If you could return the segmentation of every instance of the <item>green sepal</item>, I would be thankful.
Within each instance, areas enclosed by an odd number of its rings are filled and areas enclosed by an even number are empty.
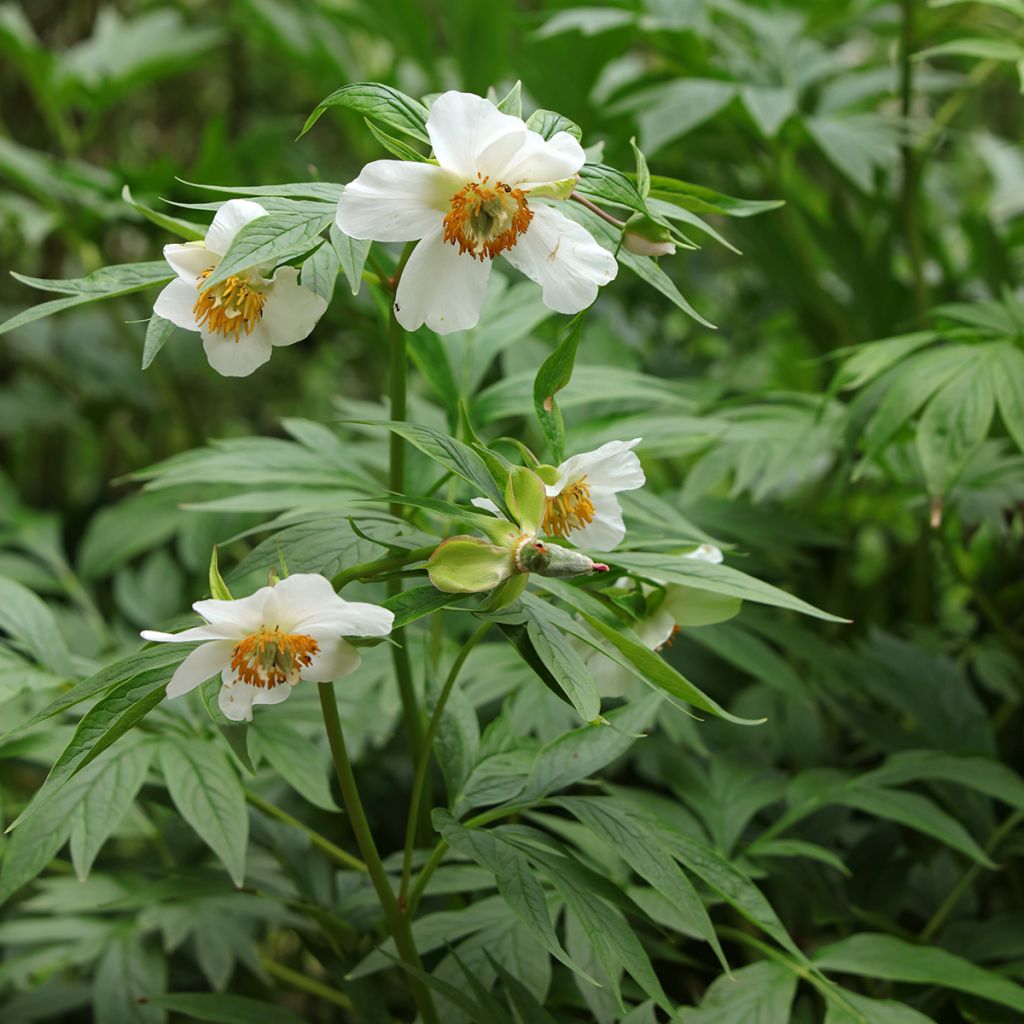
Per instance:
[[[529,190],[529,198],[544,198],[556,200],[567,200],[572,194],[578,182],[577,175],[561,180],[542,184]]]
[[[449,593],[473,593],[491,590],[515,574],[513,548],[489,543],[479,538],[467,536],[456,536],[443,541],[435,550],[427,561],[427,570],[431,583],[439,590]]]
[[[211,558],[209,568],[209,582],[211,597],[218,600],[233,600],[231,593],[220,573],[218,563],[218,554],[217,547],[213,546],[211,554]]]
[[[510,471],[505,490],[505,500],[512,515],[525,533],[534,534],[539,530],[545,516],[546,498],[544,483],[536,473],[525,467],[515,467]]]

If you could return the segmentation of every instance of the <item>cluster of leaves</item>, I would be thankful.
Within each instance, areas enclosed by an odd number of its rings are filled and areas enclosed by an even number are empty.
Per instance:
[[[615,7],[544,5],[544,16],[466,4],[438,16],[416,0],[291,6],[248,0],[220,21],[174,3],[64,26],[44,43],[16,6],[0,7],[1,90],[41,111],[0,142],[4,247],[36,274],[8,287],[0,432],[8,475],[0,479],[0,783],[8,832],[0,849],[0,996],[6,1021],[389,1019],[401,971],[334,793],[316,695],[305,688],[245,729],[223,719],[209,683],[198,701],[162,702],[180,650],[137,650],[136,629],[169,621],[206,588],[211,546],[235,594],[264,582],[269,569],[322,572],[357,596],[390,604],[428,710],[474,628],[494,625],[464,661],[433,742],[440,771],[410,866],[401,855],[411,769],[389,645],[363,649],[364,667],[338,689],[339,709],[388,873],[416,908],[413,931],[444,1020],[888,1024],[1014,1021],[1024,1011],[1018,895],[1024,797],[1020,767],[1024,314],[1019,292],[1023,161],[1011,142],[1020,123],[1013,3],[911,5],[890,5],[637,2]],[[338,188],[308,178],[307,164],[358,169],[356,156],[424,157],[422,94],[452,79],[474,88],[525,84],[538,130],[575,129],[543,108],[573,113],[591,149],[580,192],[673,230],[681,254],[662,262],[618,252],[627,270],[583,322],[564,332],[530,285],[495,274],[480,326],[463,334],[409,336],[417,382],[410,397],[408,496],[401,518],[388,510],[379,308],[361,282],[367,250],[331,228]],[[508,436],[552,457],[639,435],[649,486],[626,497],[627,542],[607,557],[614,577],[580,584],[538,579],[508,608],[433,590],[415,553],[480,523],[466,502],[487,493],[501,504],[517,447]],[[174,173],[259,199],[270,214],[240,234],[219,272],[270,260],[301,262],[304,281],[337,302],[316,335],[240,388],[204,375],[198,348],[150,316],[136,293],[169,278],[156,245],[203,230],[157,201]],[[683,630],[669,650],[649,652],[632,628],[642,611],[615,582],[625,576],[744,601],[734,621]],[[344,85],[316,110],[325,120],[290,151],[279,144],[330,82],[388,77],[405,89]],[[646,685],[638,697],[603,707],[590,670],[608,658]],[[143,113],[180,144],[131,141],[118,100]],[[162,77],[205,102],[168,109],[151,85]],[[725,548],[724,567],[681,557],[701,541]],[[26,313],[24,283],[59,296]],[[373,565],[410,585],[390,599]],[[238,189],[257,165],[267,184]],[[726,247],[684,250],[709,237]]]

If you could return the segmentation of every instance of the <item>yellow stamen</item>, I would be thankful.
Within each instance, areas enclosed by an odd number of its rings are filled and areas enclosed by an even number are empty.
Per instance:
[[[230,665],[239,681],[262,688],[272,688],[283,683],[294,685],[298,682],[301,669],[310,665],[313,657],[320,649],[317,641],[309,635],[284,633],[278,628],[263,627],[258,631],[248,636],[238,643],[233,650]]]
[[[659,652],[672,646],[681,630],[681,628],[678,624],[674,624],[670,635],[655,649]]]
[[[468,253],[482,261],[486,258],[492,259],[501,252],[513,247],[532,219],[533,213],[529,210],[524,192],[501,182],[489,186],[489,176],[476,181],[468,183],[451,198],[449,211],[444,218],[444,240],[459,247],[459,253]]]
[[[542,532],[550,536],[565,538],[573,531],[581,529],[590,523],[596,514],[590,495],[590,486],[586,477],[582,478],[568,485],[557,495],[547,497]]]
[[[193,308],[197,326],[206,325],[210,331],[225,336],[233,335],[235,341],[239,342],[242,329],[250,335],[262,316],[266,295],[252,284],[239,276],[231,276],[219,285],[200,293]],[[197,288],[201,289],[204,283],[215,268],[211,267],[197,276]]]

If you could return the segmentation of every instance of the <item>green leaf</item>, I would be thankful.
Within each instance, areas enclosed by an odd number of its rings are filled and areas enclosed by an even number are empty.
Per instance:
[[[386,132],[369,119],[364,118],[364,122],[373,137],[391,154],[401,160],[416,162],[428,162],[428,158],[420,153],[408,144]]]
[[[1024,47],[1008,39],[1001,39],[982,37],[963,37],[921,50],[914,54],[915,59],[927,59],[946,56],[963,56],[987,60],[1014,62],[1024,59]]]
[[[537,417],[556,463],[561,462],[564,456],[564,426],[561,412],[554,398],[555,394],[565,388],[571,380],[577,351],[582,334],[586,313],[582,312],[573,317],[563,330],[561,339],[555,349],[542,363],[534,380],[533,397]]]
[[[181,815],[223,862],[236,886],[243,885],[249,821],[243,788],[235,771],[225,754],[210,742],[197,738],[174,737],[163,742],[160,748],[161,762],[168,790]]]
[[[1000,414],[1007,431],[1019,449],[1024,454],[1024,353],[1010,345],[999,345],[993,349],[993,376],[995,392]]]
[[[650,179],[650,197],[662,200],[694,213],[705,214],[716,214],[735,217],[749,217],[784,206],[784,200],[750,200],[733,197],[704,186],[661,175],[652,175]]]
[[[141,364],[141,369],[146,371],[153,362],[158,354],[165,344],[175,332],[175,325],[154,313],[148,321]]]
[[[364,266],[372,245],[371,240],[359,240],[353,239],[343,233],[336,225],[332,223],[329,234],[331,244],[335,250],[353,295],[358,295],[361,287]]]
[[[380,122],[426,143],[430,142],[426,129],[427,109],[423,104],[392,87],[378,83],[361,82],[345,85],[328,96],[316,107],[303,126],[299,138],[311,128],[327,109],[336,106],[352,110],[370,119]]]
[[[287,724],[271,721],[268,716],[267,721],[261,721],[258,729],[253,730],[252,735],[259,751],[279,775],[311,804],[326,811],[338,811],[338,807],[332,796],[329,781],[329,762],[325,751]]]
[[[71,656],[53,614],[44,602],[33,592],[15,580],[0,576],[0,627],[18,647],[24,650],[40,665],[63,677],[72,673]]]
[[[544,602],[536,601],[526,606],[528,635],[537,653],[583,721],[590,722],[597,718],[601,705],[601,699],[594,682],[581,656],[564,635],[547,611],[548,606]]]
[[[168,282],[174,278],[174,272],[164,260],[146,263],[128,264],[101,268],[84,278],[64,280],[31,278],[12,272],[12,276],[31,287],[61,294],[61,298],[30,307],[0,325],[1,334],[69,308],[104,299],[126,295]]]
[[[937,986],[972,994],[1024,1013],[1024,988],[1009,980],[944,950],[933,947],[915,945],[893,936],[864,932],[818,950],[814,958],[815,965],[822,970],[886,980]]]
[[[496,103],[497,108],[502,112],[521,119],[522,111],[522,82],[517,80],[516,82],[506,95],[501,100]]]
[[[499,893],[531,933],[553,956],[572,970],[596,984],[567,954],[558,939],[552,923],[546,897],[526,857],[517,849],[493,830],[469,829],[462,825],[444,808],[436,808],[432,816],[434,826],[454,850],[461,852],[493,874]]]
[[[549,110],[536,109],[526,121],[527,128],[538,133],[544,138],[549,140],[556,134],[560,132],[566,132],[578,140],[582,139],[582,129],[574,122],[560,114]]]
[[[601,556],[607,561],[642,576],[738,598],[742,600],[788,609],[831,622],[846,622],[850,621],[821,610],[780,589],[723,564],[715,564],[675,555],[643,552],[616,552]]]
[[[684,1010],[683,1019],[687,1024],[789,1024],[791,1009],[797,986],[798,976],[785,966],[767,961],[761,961],[736,971],[732,976],[722,976],[715,980],[704,994],[699,1010]]]
[[[70,854],[79,881],[85,881],[97,854],[128,811],[147,775],[153,752],[152,745],[137,744],[100,762],[86,780],[83,787],[75,787],[80,796],[71,815]]]
[[[95,1024],[163,1024],[167,1017],[163,1009],[153,1001],[165,990],[167,969],[163,956],[146,946],[138,932],[132,932],[117,937],[99,962],[93,980],[93,1003]]]
[[[431,585],[425,585],[405,590],[382,601],[382,606],[395,614],[393,629],[398,629],[441,608],[456,603],[458,599],[449,594],[439,591]]]
[[[877,1000],[842,988],[840,992],[843,1000],[833,999],[827,1001],[824,1024],[934,1024],[933,1019],[906,1005],[888,1000]],[[852,1010],[847,1004],[852,1004]]]
[[[513,467],[508,474],[505,490],[505,501],[510,513],[523,532],[533,535],[540,530],[545,515],[546,505],[546,491],[542,480],[532,469],[525,467]]]
[[[135,200],[128,185],[124,184],[121,195],[124,202],[154,224],[173,234],[190,241],[196,241],[205,239],[206,229],[204,225],[195,223],[172,216],[153,209]]]
[[[627,174],[612,167],[602,164],[586,163],[580,171],[576,191],[585,196],[618,206],[624,207],[649,216],[650,212],[637,186]]]
[[[218,1024],[305,1024],[305,1019],[287,1007],[241,996],[228,994],[176,992],[151,998],[149,1002],[153,1005],[183,1015],[189,1019]]]
[[[212,547],[208,575],[211,597],[217,600],[228,601],[233,600],[231,593],[220,572],[218,562],[218,550],[216,545]]]
[[[316,293],[329,305],[333,297],[341,265],[338,253],[333,244],[325,244],[320,246],[303,261],[300,272],[300,282],[302,286]]]
[[[830,386],[830,393],[860,388],[869,383],[898,362],[939,338],[936,331],[920,331],[863,344],[854,348],[851,355],[842,363]]]
[[[322,241],[321,232],[334,222],[335,206],[325,203],[307,203],[293,212],[272,212],[248,222],[238,231],[220,262],[204,283],[203,290],[209,290],[232,276],[261,265],[277,265],[307,252]]]

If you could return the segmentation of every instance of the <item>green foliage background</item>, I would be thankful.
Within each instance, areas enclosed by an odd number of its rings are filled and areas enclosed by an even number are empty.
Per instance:
[[[632,168],[634,135],[653,171],[762,204],[694,203],[682,228],[699,246],[660,263],[712,331],[624,270],[589,313],[572,383],[561,396],[570,452],[640,435],[649,487],[626,511],[634,531],[722,543],[728,563],[853,622],[836,624],[749,602],[736,621],[682,632],[666,659],[736,715],[768,721],[750,729],[637,700],[624,706],[621,745],[591,753],[581,774],[546,779],[541,796],[490,841],[543,888],[572,961],[605,983],[597,989],[554,959],[495,891],[495,871],[471,853],[455,819],[434,818],[455,852],[427,891],[417,939],[435,977],[462,990],[469,1006],[440,990],[449,1019],[655,1022],[671,1009],[687,1024],[1012,1021],[1024,1014],[1021,729],[1024,598],[1024,155],[1021,150],[1024,6],[1011,0],[970,3],[663,0],[607,5],[350,0],[114,3],[38,1],[0,4],[0,265],[37,278],[78,278],[104,265],[156,259],[168,235],[121,198],[196,220],[203,215],[164,204],[209,201],[187,181],[226,186],[350,180],[365,162],[385,155],[357,113],[333,110],[292,143],[315,104],[344,82],[383,80],[416,97],[454,87],[503,95],[521,79],[526,111],[542,106],[572,117],[610,165]],[[346,433],[339,419],[382,418],[387,352],[375,305],[339,279],[332,307],[313,335],[241,382],[213,375],[194,336],[174,334],[150,369],[140,371],[150,292],[89,305],[14,329],[0,338],[0,785],[6,824],[21,813],[71,736],[84,706],[32,723],[70,687],[133,652],[138,628],[172,620],[204,589],[212,544],[232,585],[256,585],[280,554],[329,575],[381,552],[348,527],[344,508],[379,479],[387,445],[380,432]],[[347,848],[314,704],[298,699],[258,722],[249,773],[196,703],[155,713],[61,791],[0,846],[0,998],[5,1022],[215,1020],[408,1020],[397,967],[374,949],[375,905],[357,873],[312,855],[303,831],[266,813],[267,800]],[[463,399],[481,435],[515,434],[540,447],[530,388],[562,325],[528,284],[499,280],[480,327],[437,348],[414,344],[413,420],[445,429]],[[456,816],[510,798],[576,722],[509,647],[488,642],[469,657],[439,757]],[[383,852],[400,850],[410,769],[383,647],[340,691],[342,715]],[[169,654],[119,676],[145,693],[169,674]],[[707,906],[736,981],[726,976],[687,894]],[[457,647],[437,638],[420,683],[429,693]],[[4,277],[0,311],[12,317],[39,295]],[[169,782],[190,770],[210,791],[190,808]],[[437,474],[417,456],[410,476],[424,488]]]

